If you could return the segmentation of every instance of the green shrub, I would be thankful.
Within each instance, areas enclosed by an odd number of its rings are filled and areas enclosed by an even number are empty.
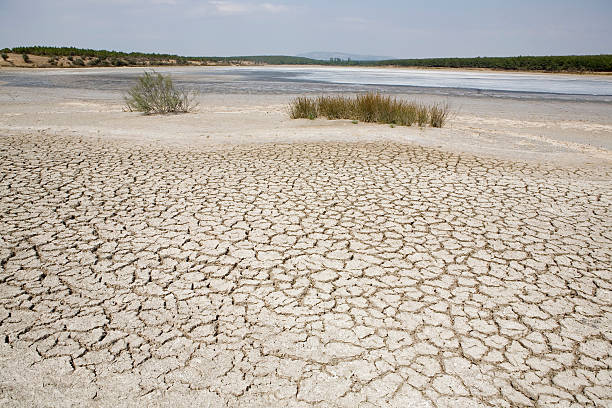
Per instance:
[[[23,60],[25,63],[29,63],[31,62],[29,56],[27,54],[23,54],[22,56]]]
[[[427,106],[413,102],[404,101],[374,93],[366,93],[354,97],[336,96],[321,96],[317,98],[298,97],[290,103],[289,111],[292,118],[304,118],[313,119],[319,116],[323,116],[329,119],[349,119],[355,121],[382,123],[397,125],[410,126],[415,123],[421,126],[429,125],[433,127],[442,127],[447,119],[450,111],[448,104],[438,104]]]
[[[83,66],[85,65],[84,61],[80,58],[76,58],[76,60],[75,58],[73,62],[74,64],[75,65],[79,66]]]
[[[163,114],[170,113],[189,112],[197,107],[196,98],[198,94],[194,91],[189,91],[184,89],[176,88],[169,76],[165,76],[159,73],[153,71],[151,72],[146,72],[138,78],[138,83],[128,91],[124,98],[129,111],[133,111],[142,112],[146,114]]]
[[[72,55],[68,56],[67,59],[72,62],[73,62],[74,58]]]
[[[8,59],[8,55],[6,53],[2,53],[1,56],[3,60],[7,61]]]

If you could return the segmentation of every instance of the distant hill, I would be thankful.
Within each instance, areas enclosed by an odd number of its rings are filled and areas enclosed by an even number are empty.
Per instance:
[[[373,61],[390,60],[394,59],[393,57],[385,56],[362,55],[338,52],[322,52],[318,51],[316,52],[310,52],[296,55],[297,57],[301,57],[319,60],[328,61],[332,58],[335,59],[340,59],[345,61],[350,59],[352,61]]]

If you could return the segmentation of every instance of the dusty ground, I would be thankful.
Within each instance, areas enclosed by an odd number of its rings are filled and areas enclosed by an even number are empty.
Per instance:
[[[500,101],[469,101],[446,130],[425,130],[322,121],[290,121],[284,117],[282,97],[204,97],[199,114],[151,118],[123,112],[117,102],[62,98],[33,103],[16,90],[12,101],[0,104],[0,395],[2,406],[343,406],[347,407],[590,406],[612,406],[612,198],[609,105],[523,106],[524,102]]]

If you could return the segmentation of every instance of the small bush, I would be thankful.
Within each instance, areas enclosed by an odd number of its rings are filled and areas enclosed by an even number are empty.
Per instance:
[[[76,60],[75,58],[73,62],[74,64],[75,65],[79,66],[83,66],[85,65],[84,61],[80,58],[76,58]]]
[[[31,62],[29,56],[27,54],[23,54],[22,56],[23,60],[25,63],[29,63]]]
[[[71,55],[67,57],[68,60],[72,62],[74,61],[74,57]]]
[[[6,53],[2,53],[1,56],[3,60],[7,61],[8,59],[8,55]]]
[[[421,126],[443,127],[450,111],[448,104],[427,106],[413,102],[404,101],[374,93],[366,93],[354,97],[336,96],[321,96],[317,98],[298,97],[290,104],[289,109],[291,118],[303,118],[314,119],[319,116],[323,116],[329,119],[350,119],[356,121],[382,123],[395,125],[410,126],[415,123]]]
[[[176,88],[169,75],[168,77],[154,71],[151,72],[146,72],[138,78],[138,83],[130,89],[124,98],[129,111],[133,111],[142,112],[146,114],[164,114],[171,113],[190,112],[198,106],[195,100],[197,92]]]

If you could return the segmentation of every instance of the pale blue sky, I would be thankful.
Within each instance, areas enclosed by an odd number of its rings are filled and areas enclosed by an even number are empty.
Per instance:
[[[400,57],[543,55],[612,53],[612,0],[405,0],[316,0],[308,1],[286,0],[0,0],[0,48],[22,45],[60,45],[128,51],[165,52],[187,55],[232,55],[295,54],[311,51],[331,51]]]

